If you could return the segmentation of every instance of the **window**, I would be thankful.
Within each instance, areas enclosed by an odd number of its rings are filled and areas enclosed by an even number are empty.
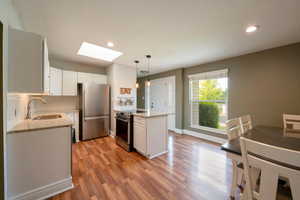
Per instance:
[[[221,70],[190,75],[189,77],[190,89],[190,105],[191,127],[223,133],[225,129],[225,123],[227,120],[227,111],[228,81],[227,74],[228,70],[226,68],[225,70]]]

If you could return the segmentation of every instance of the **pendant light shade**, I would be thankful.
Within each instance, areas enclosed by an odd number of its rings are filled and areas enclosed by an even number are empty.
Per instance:
[[[150,75],[150,63],[151,55],[146,55],[146,57],[148,60],[148,72]],[[151,83],[148,77],[146,84],[149,88],[151,84]]]
[[[138,79],[138,67],[139,61],[137,60],[134,61],[136,65],[136,76]],[[136,88],[139,88],[139,84],[136,80]]]

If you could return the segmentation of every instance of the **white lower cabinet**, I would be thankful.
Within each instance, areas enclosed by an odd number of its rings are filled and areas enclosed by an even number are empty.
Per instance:
[[[72,156],[72,146],[70,138],[71,132],[70,126],[66,127],[52,128],[28,131],[7,134],[7,171],[7,193],[8,199],[45,199],[49,197],[72,188],[73,187],[72,178],[71,162]]]
[[[151,159],[155,157],[163,154],[167,152],[168,145],[168,122],[167,115],[162,115],[164,116],[144,117],[134,116],[134,147],[138,152]]]
[[[135,123],[134,126],[134,148],[141,153],[145,155],[146,155],[147,151],[147,133],[146,128],[142,125]]]

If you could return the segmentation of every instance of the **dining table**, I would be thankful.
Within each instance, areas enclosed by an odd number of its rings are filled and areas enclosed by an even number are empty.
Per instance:
[[[242,135],[242,136],[248,139],[254,140],[254,141],[270,145],[300,152],[300,132],[288,132],[286,131],[282,128],[277,127],[261,126],[256,126]],[[239,137],[229,141],[221,145],[221,149],[225,151],[229,156],[234,158],[235,156],[240,157],[241,157],[241,152],[240,141]]]
[[[242,137],[266,144],[291,150],[298,151],[300,152],[300,132],[286,131],[284,128],[265,126],[256,126],[249,130],[242,135]],[[234,166],[232,170],[236,170],[236,168],[242,161],[242,156],[240,142],[240,138],[238,137],[227,142],[221,145],[221,150],[225,150],[227,157],[231,159]],[[255,174],[256,178],[259,176],[259,172],[257,169]],[[231,196],[235,195],[234,194],[234,190],[232,188]],[[237,183],[232,183],[232,187],[236,184]],[[234,178],[233,176],[233,180],[235,180]]]

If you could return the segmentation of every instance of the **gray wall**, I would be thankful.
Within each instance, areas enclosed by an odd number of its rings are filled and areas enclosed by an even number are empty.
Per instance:
[[[183,128],[200,132],[199,130],[190,128],[189,126],[190,120],[189,91],[189,86],[188,75],[198,73],[227,68],[229,69],[229,94],[228,98],[229,102],[229,118],[237,117],[246,114],[252,115],[254,125],[282,126],[282,113],[300,114],[300,61],[299,57],[300,53],[300,43],[290,45],[241,56],[183,69],[183,80],[181,83],[183,86],[183,113],[177,115],[183,115]],[[214,133],[201,131],[201,133],[204,133],[220,137],[226,137]],[[181,89],[180,83],[176,83],[176,92]],[[177,96],[179,99],[176,104],[180,103],[182,97]],[[159,77],[159,74],[154,75]],[[140,95],[138,97],[140,102]]]
[[[237,117],[246,114],[251,114],[254,125],[282,126],[282,113],[300,114],[300,61],[299,57],[300,53],[300,43],[297,44],[281,47],[260,52],[237,57],[198,66],[184,69],[184,96],[188,97],[188,75],[190,74],[226,68],[229,68],[229,94],[228,98],[229,102],[229,118]],[[184,97],[184,128],[189,130],[189,123],[190,119],[189,114],[190,111],[188,99]]]
[[[139,85],[140,86],[137,90],[137,108],[145,108],[145,81],[148,79],[152,80],[155,79],[162,78],[170,76],[175,76],[176,86],[176,109],[176,128],[181,129],[182,129],[183,125],[183,69],[176,69],[178,70],[174,70],[148,76],[147,78],[140,78],[138,79]]]
[[[50,62],[50,66],[61,69],[73,71],[80,72],[92,73],[101,74],[106,74],[106,67],[101,67],[99,66],[82,64],[70,61],[66,61],[52,57],[51,56],[49,60]]]

